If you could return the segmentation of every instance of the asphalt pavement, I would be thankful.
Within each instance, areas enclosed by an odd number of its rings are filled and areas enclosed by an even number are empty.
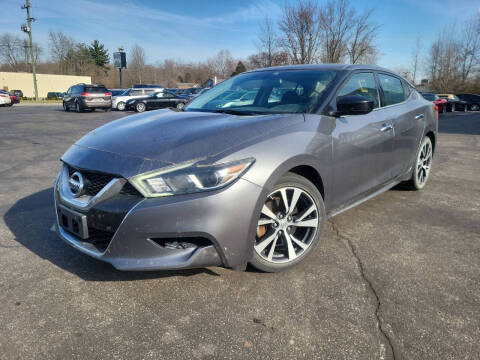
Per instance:
[[[419,359],[479,359],[480,348],[480,112],[440,115],[440,132],[429,185],[421,192],[393,189],[328,221],[322,244],[302,265],[282,273],[264,274],[250,269],[240,272],[215,267],[188,271],[156,272],[122,272],[78,252],[62,241],[51,230],[54,220],[52,185],[60,166],[59,158],[75,140],[96,127],[126,115],[118,112],[66,113],[57,106],[14,106],[0,110],[0,359]]]

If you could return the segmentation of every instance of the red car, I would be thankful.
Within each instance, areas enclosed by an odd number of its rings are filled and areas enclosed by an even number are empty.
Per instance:
[[[11,93],[9,94],[11,101],[10,106],[13,106],[14,102],[15,104],[20,102],[20,97],[17,95],[15,95]]]
[[[439,113],[443,113],[447,112],[447,107],[448,101],[439,97],[435,94],[431,93],[422,92],[420,93],[426,100],[431,101],[435,104],[437,108]]]

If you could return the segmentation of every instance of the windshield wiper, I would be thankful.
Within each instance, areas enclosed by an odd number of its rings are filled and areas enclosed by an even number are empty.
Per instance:
[[[236,115],[242,116],[243,115],[255,115],[262,114],[261,112],[249,111],[241,111],[230,109],[219,109],[215,110],[212,110],[212,112],[217,113],[222,113]]]

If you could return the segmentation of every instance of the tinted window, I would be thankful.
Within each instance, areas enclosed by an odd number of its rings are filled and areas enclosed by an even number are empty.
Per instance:
[[[350,95],[359,95],[364,97],[374,102],[374,108],[379,108],[379,96],[378,91],[373,73],[360,73],[352,75],[348,81],[344,84],[336,96],[339,97]]]
[[[378,74],[379,81],[381,86],[383,90],[385,105],[386,106],[392,105],[403,102],[405,98],[404,90],[402,86],[401,80],[395,77],[383,74]]]
[[[106,87],[98,86],[92,87],[94,86],[85,86],[85,92],[90,93],[105,93],[109,90],[106,89]]]
[[[428,93],[423,93],[422,95],[425,99],[430,101],[434,101],[436,100],[436,96],[434,94]]]
[[[129,95],[132,96],[134,96],[143,95],[143,91],[140,89],[133,89],[131,90]]]

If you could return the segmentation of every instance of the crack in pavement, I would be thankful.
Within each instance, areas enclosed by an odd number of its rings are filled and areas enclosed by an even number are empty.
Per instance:
[[[332,227],[335,232],[336,236],[343,241],[355,259],[361,276],[370,291],[375,299],[376,304],[375,315],[377,322],[377,327],[380,332],[386,341],[390,349],[392,354],[393,360],[397,360],[397,356],[391,339],[387,332],[384,328],[382,319],[379,313],[380,312],[381,302],[379,297],[370,279],[366,276],[364,266],[359,256],[358,256],[356,248],[350,238],[346,236],[341,234],[335,222],[331,219],[327,222],[331,223]]]

